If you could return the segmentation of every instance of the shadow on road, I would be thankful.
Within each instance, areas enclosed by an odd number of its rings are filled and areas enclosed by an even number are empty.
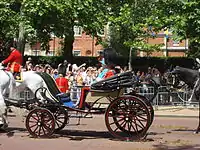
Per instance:
[[[26,132],[28,131],[24,128],[12,127],[10,127],[4,130],[1,129],[0,132],[0,134],[4,134],[8,137],[13,137],[16,132],[19,132],[17,133],[22,132]]]
[[[114,141],[118,141],[122,142],[122,140],[115,138],[107,131],[93,131],[89,130],[91,131],[75,130],[62,130],[55,134],[54,138],[65,137],[70,139],[68,140],[81,141],[87,139],[108,139]],[[151,135],[155,135],[159,133],[149,133],[148,133],[146,137],[144,139],[136,140],[132,141],[135,142],[150,142],[154,141],[153,139],[148,137],[149,134]]]
[[[168,149],[173,150],[200,150],[200,145],[183,145],[185,144],[178,146],[170,146],[170,145],[166,143],[166,144],[153,145],[153,146],[155,149],[156,150],[170,150]]]
[[[98,131],[91,131],[75,130],[61,130],[63,131],[59,131],[58,133],[54,134],[59,137],[66,137],[70,139],[71,140],[80,141],[86,139],[96,139],[103,138],[114,140],[112,136],[108,133],[110,132]]]

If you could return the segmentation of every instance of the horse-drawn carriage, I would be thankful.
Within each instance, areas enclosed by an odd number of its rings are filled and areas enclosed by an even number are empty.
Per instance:
[[[26,108],[31,111],[27,115],[25,124],[27,129],[31,136],[36,137],[42,137],[51,136],[54,132],[62,129],[66,126],[69,121],[70,117],[69,113],[73,111],[88,114],[105,113],[105,123],[108,130],[113,136],[122,140],[134,140],[142,138],[146,135],[146,133],[153,121],[154,115],[154,111],[149,100],[145,97],[137,94],[134,90],[126,92],[127,88],[132,88],[137,82],[133,73],[134,72],[129,71],[129,72],[122,73],[101,81],[95,83],[90,86],[92,87],[83,87],[81,94],[81,98],[78,105],[75,108],[71,105],[64,105],[69,102],[69,97],[64,94],[60,94],[60,93],[54,81],[51,76],[45,73],[37,73],[42,77],[45,82],[47,86],[38,88],[34,94],[34,98],[27,101],[20,101],[14,106]],[[9,99],[6,101],[7,105],[14,105]]]

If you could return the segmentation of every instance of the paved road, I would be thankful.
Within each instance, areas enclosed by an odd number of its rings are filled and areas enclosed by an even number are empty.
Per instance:
[[[13,116],[9,117],[10,125],[7,133],[1,133],[0,140],[0,150],[31,150],[33,149],[42,150],[100,150],[159,150],[170,149],[175,150],[193,150],[200,150],[200,134],[193,134],[194,129],[197,127],[198,122],[197,118],[191,118],[155,117],[154,121],[150,129],[149,129],[147,138],[143,141],[127,142],[120,141],[113,139],[111,135],[107,132],[104,121],[104,115],[97,115],[92,118],[82,119],[81,121],[81,125],[77,126],[76,124],[77,120],[73,118],[70,120],[70,124],[63,129],[59,134],[55,134],[52,138],[48,139],[38,139],[30,138],[24,126],[24,121],[23,123],[22,118]]]

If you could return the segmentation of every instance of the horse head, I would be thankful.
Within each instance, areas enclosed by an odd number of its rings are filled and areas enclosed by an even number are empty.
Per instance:
[[[179,89],[183,87],[185,85],[186,85],[191,88],[193,88],[199,76],[199,74],[197,70],[195,70],[191,69],[178,66],[176,66],[172,71],[168,72],[166,77],[167,83],[167,85],[177,89],[177,88]]]

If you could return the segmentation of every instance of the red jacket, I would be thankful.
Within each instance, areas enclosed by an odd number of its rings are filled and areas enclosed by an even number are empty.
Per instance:
[[[104,78],[105,79],[115,75],[115,71],[113,70],[109,70],[108,73],[107,71],[105,75]]]
[[[66,93],[67,90],[69,90],[68,80],[64,77],[59,77],[57,78],[56,79],[56,83],[60,91],[60,92],[65,93]]]
[[[20,52],[16,49],[14,49],[10,54],[7,59],[3,60],[2,63],[4,64],[8,64],[8,69],[6,70],[13,72],[20,72],[21,67],[22,63],[22,56]]]

